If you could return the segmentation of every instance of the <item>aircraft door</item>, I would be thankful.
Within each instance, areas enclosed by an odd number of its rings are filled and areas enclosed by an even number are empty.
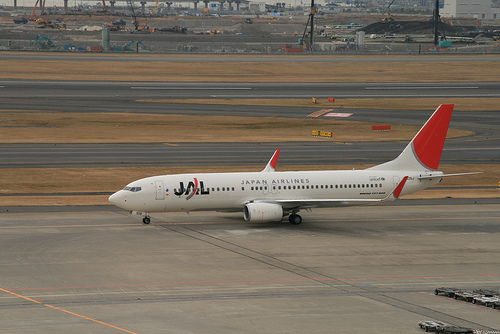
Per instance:
[[[156,200],[164,200],[165,198],[165,194],[163,181],[161,180],[157,180],[155,181],[156,195]]]
[[[269,187],[271,187],[271,193],[273,194],[277,194],[278,192],[278,188],[276,184],[273,184]]]

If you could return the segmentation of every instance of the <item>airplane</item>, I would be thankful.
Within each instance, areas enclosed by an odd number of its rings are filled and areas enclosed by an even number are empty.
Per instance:
[[[275,172],[280,151],[276,150],[266,166],[261,172],[176,174],[148,177],[132,182],[109,197],[109,201],[115,205],[138,215],[142,215],[144,224],[150,224],[150,213],[159,212],[220,211],[223,212],[242,212],[244,220],[250,222],[280,222],[286,215],[291,224],[301,224],[302,218],[297,212],[315,208],[348,206],[377,203],[394,200],[406,195],[415,193],[438,183],[445,177],[474,174],[476,173],[444,174],[438,168],[454,105],[450,104],[441,104],[397,158],[385,163],[362,170],[338,170],[316,171]]]

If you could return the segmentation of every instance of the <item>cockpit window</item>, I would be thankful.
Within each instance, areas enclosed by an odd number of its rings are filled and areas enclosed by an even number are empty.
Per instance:
[[[128,186],[126,187],[122,190],[134,192],[138,192],[142,190],[142,188],[140,187],[130,187]]]

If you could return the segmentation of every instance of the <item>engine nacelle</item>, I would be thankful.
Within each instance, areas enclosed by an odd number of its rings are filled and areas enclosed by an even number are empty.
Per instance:
[[[268,203],[247,203],[244,208],[244,217],[245,221],[256,222],[276,222],[281,221],[284,214],[282,206],[278,204]]]

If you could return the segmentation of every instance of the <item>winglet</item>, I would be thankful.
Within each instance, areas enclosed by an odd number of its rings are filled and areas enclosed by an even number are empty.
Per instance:
[[[274,172],[277,164],[278,158],[280,153],[280,149],[277,149],[274,153],[272,157],[262,172]]]

